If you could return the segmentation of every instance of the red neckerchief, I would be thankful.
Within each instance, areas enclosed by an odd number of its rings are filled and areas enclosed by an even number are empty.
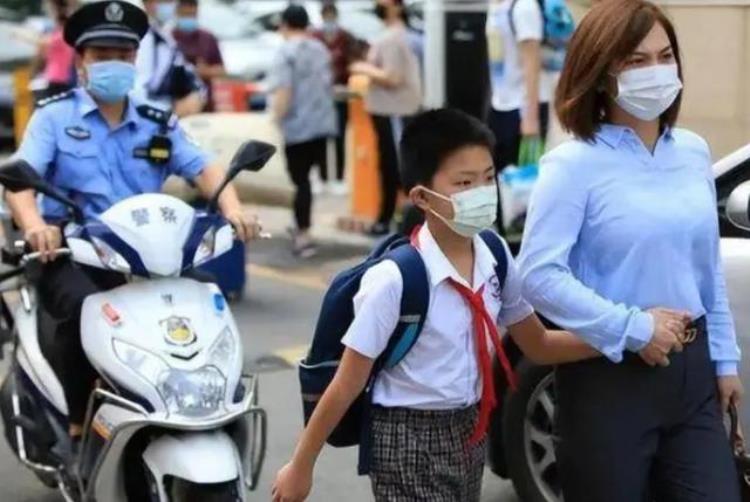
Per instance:
[[[500,337],[496,323],[487,311],[483,297],[484,285],[476,293],[453,278],[449,278],[449,283],[464,299],[471,310],[477,350],[476,355],[482,381],[482,391],[478,421],[469,440],[470,444],[476,444],[485,436],[489,423],[490,415],[497,405],[497,401],[492,370],[492,364],[487,341],[488,335],[493,345],[499,361],[508,381],[511,390],[516,390],[516,377],[500,341]],[[410,239],[412,245],[416,248],[420,249],[418,236],[421,225],[412,232]]]

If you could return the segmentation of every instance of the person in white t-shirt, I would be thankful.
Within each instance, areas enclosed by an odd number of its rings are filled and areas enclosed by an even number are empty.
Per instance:
[[[544,36],[544,16],[538,0],[491,0],[488,12],[486,29],[488,42],[492,99],[488,123],[497,139],[494,155],[495,164],[498,171],[509,165],[515,165],[518,160],[521,141],[524,137],[546,137],[550,102],[554,91],[555,73],[542,68],[542,43]]]

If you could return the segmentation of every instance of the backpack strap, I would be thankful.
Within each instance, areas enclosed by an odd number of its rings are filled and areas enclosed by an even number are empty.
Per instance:
[[[500,236],[491,230],[485,230],[480,233],[480,236],[492,253],[496,261],[495,271],[499,282],[500,288],[504,288],[505,283],[507,276],[509,263],[508,262],[508,256],[505,245],[503,243]]]
[[[385,256],[397,265],[403,280],[403,289],[401,301],[399,322],[381,358],[379,369],[392,367],[400,362],[414,345],[424,325],[429,304],[429,280],[426,267],[418,250],[413,245],[405,244],[390,250]]]

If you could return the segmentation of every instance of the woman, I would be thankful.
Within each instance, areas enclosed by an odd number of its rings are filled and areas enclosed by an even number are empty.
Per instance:
[[[740,359],[720,261],[716,196],[707,143],[694,133],[674,127],[680,109],[682,67],[675,30],[660,8],[643,0],[598,3],[585,18],[573,38],[557,92],[556,108],[561,124],[576,137],[542,158],[540,179],[532,197],[520,261],[526,298],[546,317],[583,338],[607,357],[558,367],[556,373],[560,476],[565,499],[576,502],[739,501],[738,487],[727,437],[722,424],[722,410],[741,399],[742,386],[737,374]]]
[[[336,134],[336,121],[333,97],[332,76],[329,53],[323,44],[308,34],[309,18],[304,6],[291,4],[283,12],[281,18],[281,32],[284,38],[284,43],[277,54],[269,79],[269,87],[271,91],[271,109],[274,117],[281,125],[284,137],[288,172],[296,188],[293,207],[296,227],[291,231],[293,239],[292,251],[298,257],[306,259],[317,255],[317,248],[310,233],[311,225],[312,195],[310,181],[310,173],[314,165],[325,166],[327,138]]]
[[[400,187],[399,164],[397,146],[400,139],[404,118],[414,115],[418,111],[421,104],[421,83],[419,62],[411,47],[406,22],[406,14],[403,0],[377,0],[375,6],[377,15],[385,22],[386,29],[373,43],[368,55],[367,62],[356,62],[349,68],[352,74],[364,75],[370,78],[371,86],[366,98],[366,107],[372,118],[378,141],[379,164],[382,197],[380,210],[377,220],[368,233],[374,236],[381,236],[390,232],[391,223],[394,216]]]

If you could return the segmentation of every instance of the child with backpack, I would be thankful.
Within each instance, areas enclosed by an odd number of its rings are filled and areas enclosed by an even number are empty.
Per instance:
[[[568,332],[546,330],[521,295],[521,279],[505,242],[496,234],[485,230],[494,224],[497,193],[493,160],[494,136],[481,122],[462,112],[444,109],[419,114],[405,129],[401,143],[402,175],[412,202],[424,212],[426,223],[405,243],[392,239],[386,250],[336,279],[327,294],[310,353],[299,369],[306,409],[312,401],[311,414],[291,461],[279,471],[272,492],[274,502],[296,502],[304,500],[311,490],[315,461],[326,441],[340,445],[358,442],[341,439],[345,422],[360,421],[360,474],[369,473],[375,501],[479,501],[485,456],[486,430],[497,399],[492,374],[493,351],[512,385],[514,376],[498,335],[498,326],[503,326],[525,354],[538,364],[555,364],[597,357],[599,353]],[[353,289],[350,324],[337,326],[331,313],[344,303],[339,293]],[[308,384],[316,371],[328,371],[328,380],[316,390]],[[320,354],[327,342],[330,360]]]

